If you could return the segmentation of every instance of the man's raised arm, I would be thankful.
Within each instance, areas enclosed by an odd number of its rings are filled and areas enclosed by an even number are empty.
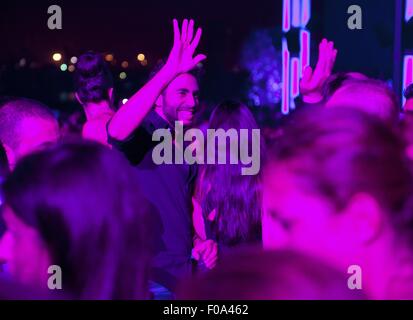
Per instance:
[[[206,58],[204,54],[199,54],[193,57],[200,40],[202,31],[199,27],[194,37],[194,21],[185,19],[182,24],[182,30],[180,32],[177,20],[173,19],[174,39],[173,46],[166,63],[159,72],[136,93],[120,108],[112,118],[108,127],[108,133],[111,138],[121,141],[125,139],[139,126],[154,104],[157,98],[173,79],[177,77],[179,74],[187,72],[194,68],[197,64]]]

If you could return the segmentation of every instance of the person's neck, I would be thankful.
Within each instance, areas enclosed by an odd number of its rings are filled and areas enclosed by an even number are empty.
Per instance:
[[[88,103],[84,105],[84,109],[86,116],[87,121],[89,121],[94,120],[99,118],[103,115],[114,113],[109,102],[107,100],[95,103]]]
[[[155,106],[154,111],[164,120],[173,128],[174,127],[174,123],[171,123],[166,116],[163,111],[162,107]]]
[[[407,248],[403,248],[393,240],[385,239],[380,239],[378,243],[372,244],[368,252],[364,254],[362,265],[359,266],[362,268],[362,282],[363,288],[370,298],[377,300],[386,299],[401,298],[407,294],[413,293],[410,288],[413,284],[406,280],[412,280],[413,270],[413,257]]]

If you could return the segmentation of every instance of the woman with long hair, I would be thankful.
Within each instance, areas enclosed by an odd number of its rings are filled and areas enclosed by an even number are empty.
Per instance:
[[[224,149],[226,153],[226,164],[211,164],[207,162],[200,166],[197,179],[195,195],[193,199],[194,211],[193,216],[194,228],[196,233],[195,240],[195,248],[197,241],[213,240],[219,245],[218,253],[240,245],[260,242],[261,228],[261,174],[251,175],[242,175],[243,164],[239,162],[235,164],[230,164],[231,152],[235,152],[228,145],[223,147],[218,143],[226,143],[226,140],[215,144],[215,155]],[[211,114],[208,129],[236,130],[238,138],[242,129],[247,130],[249,137],[248,141],[238,141],[237,155],[241,154],[239,149],[247,147],[251,151],[251,134],[253,129],[258,129],[258,125],[248,107],[238,102],[227,101],[217,106]],[[215,260],[205,261],[207,266],[213,267]],[[259,161],[264,150],[260,140]],[[216,143],[210,139],[206,144]]]

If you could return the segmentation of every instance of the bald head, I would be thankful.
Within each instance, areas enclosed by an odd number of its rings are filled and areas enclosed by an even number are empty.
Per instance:
[[[14,98],[3,101],[0,107],[0,139],[8,152],[8,157],[12,151],[13,157],[17,159],[29,153],[34,151],[46,143],[55,142],[59,136],[59,129],[58,122],[49,108],[43,104],[37,101],[23,98]]]
[[[330,97],[326,104],[327,107],[352,107],[374,115],[389,123],[394,123],[398,120],[399,109],[395,95],[387,85],[381,81],[368,79],[369,80],[359,80],[355,79],[347,82]]]

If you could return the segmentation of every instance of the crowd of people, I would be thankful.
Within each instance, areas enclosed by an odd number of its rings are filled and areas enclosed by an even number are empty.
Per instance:
[[[355,72],[332,73],[338,51],[332,42],[324,40],[320,43],[318,62],[314,69],[308,67],[303,71],[296,111],[281,125],[265,131],[260,140],[259,154],[262,165],[257,175],[242,175],[243,163],[228,161],[230,154],[242,152],[241,144],[234,150],[223,141],[217,144],[205,135],[206,144],[212,144],[226,155],[227,163],[155,163],[151,153],[160,142],[152,138],[159,129],[173,131],[178,122],[186,129],[198,126],[204,133],[207,129],[249,131],[260,129],[248,107],[239,101],[224,101],[215,107],[207,123],[198,123],[194,120],[199,109],[199,79],[198,64],[208,57],[196,52],[202,33],[192,20],[184,19],[181,25],[173,21],[173,46],[167,59],[157,67],[146,84],[118,109],[114,105],[113,78],[101,55],[91,51],[79,56],[74,77],[76,97],[86,116],[80,137],[62,138],[58,122],[49,108],[40,102],[20,97],[3,97],[0,101],[0,179],[1,187],[0,254],[0,299],[49,299],[413,299],[413,114],[413,86],[406,91],[406,104],[402,113],[395,94],[386,83]],[[50,288],[50,265],[61,269],[61,288]],[[349,285],[349,266],[357,266],[361,272],[357,289]],[[173,154],[185,146],[174,142]],[[194,139],[189,150],[198,149]]]

